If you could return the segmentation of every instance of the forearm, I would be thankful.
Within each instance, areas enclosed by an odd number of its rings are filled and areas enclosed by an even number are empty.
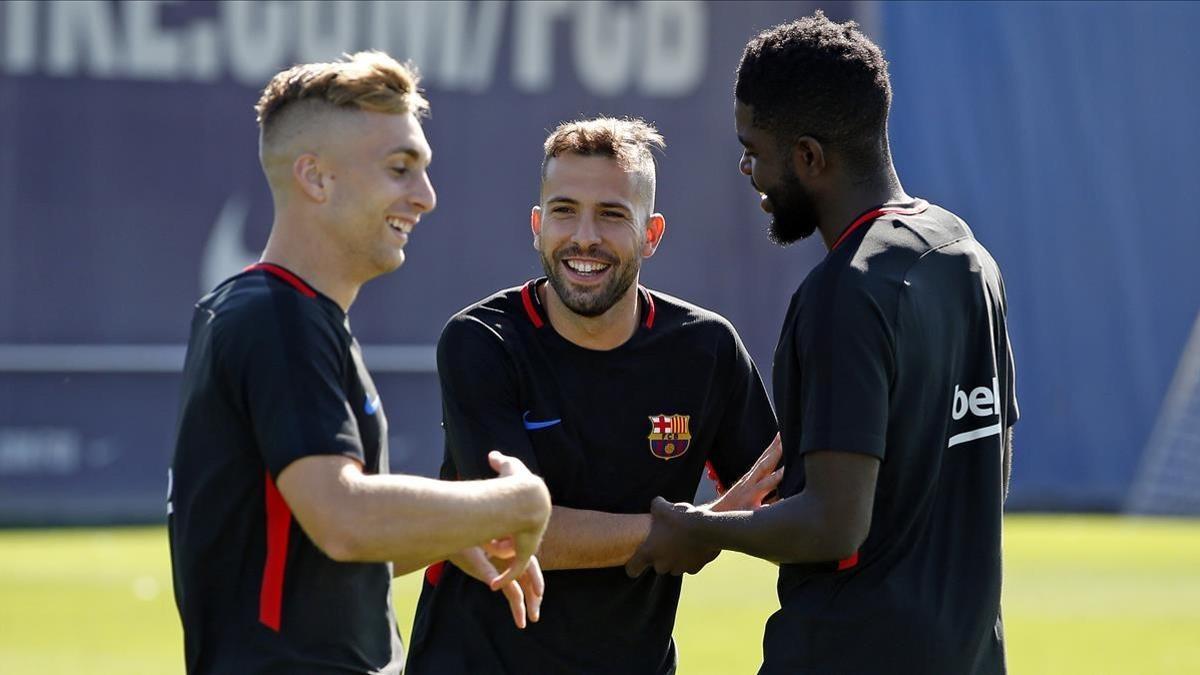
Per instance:
[[[687,517],[687,532],[689,537],[706,546],[740,552],[777,563],[799,563],[841,560],[853,554],[861,542],[849,533],[838,531],[830,519],[820,512],[813,500],[807,500],[803,493],[755,511],[732,511],[728,512],[698,511]]]
[[[393,561],[399,571],[408,571],[445,558],[466,548],[531,528],[544,517],[549,504],[544,486],[538,481],[520,477],[499,478],[481,481],[447,482],[412,476],[389,475],[385,476],[360,476],[349,484],[344,525],[347,535],[347,559],[359,561]]]
[[[1005,430],[1004,437],[1004,446],[1002,450],[1002,501],[1006,503],[1011,482],[1011,474],[1013,443],[1013,430],[1011,426]]]
[[[645,539],[650,529],[650,516],[646,514],[616,514],[554,506],[538,555],[543,569],[578,569],[610,567],[624,565]]]

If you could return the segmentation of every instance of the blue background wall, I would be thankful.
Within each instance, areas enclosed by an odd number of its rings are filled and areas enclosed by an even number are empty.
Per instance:
[[[731,79],[743,44],[756,31],[812,11],[812,3],[254,3],[7,3],[0,13],[0,523],[161,518],[179,382],[175,373],[195,297],[257,254],[270,226],[270,198],[257,166],[252,105],[265,79],[289,63],[330,58],[343,51],[375,46],[419,62],[434,110],[425,127],[437,155],[431,171],[441,206],[415,232],[404,269],[367,287],[350,314],[392,421],[393,467],[433,475],[440,457],[440,409],[429,349],[450,313],[484,295],[540,273],[527,230],[545,132],[563,119],[600,113],[643,116],[657,123],[669,142],[660,163],[659,208],[669,220],[665,244],[643,270],[643,283],[714,308],[732,319],[766,373],[788,297],[824,251],[815,240],[782,250],[768,244],[756,196],[735,169],[739,149],[732,131]],[[886,46],[896,91],[891,133],[896,163],[907,190],[959,212],[994,253],[1007,277],[1023,416],[1010,507],[1116,509],[1123,501],[1200,302],[1195,260],[1200,224],[1191,203],[1197,176],[1200,54],[1189,38],[1200,25],[1196,4],[843,4],[824,5],[834,18],[856,17]]]
[[[1012,503],[1059,508],[1116,507],[1125,497],[1200,304],[1200,212],[1196,207],[1200,145],[1200,52],[1193,35],[1200,26],[1200,5],[1193,3],[895,3],[882,6],[895,98],[891,129],[896,165],[909,191],[946,205],[966,219],[1002,265],[1009,296],[1022,416],[1018,429]]]

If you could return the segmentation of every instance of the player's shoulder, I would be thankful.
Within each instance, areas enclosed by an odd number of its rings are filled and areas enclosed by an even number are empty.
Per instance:
[[[960,242],[974,241],[974,235],[964,220],[952,212],[940,206],[917,198],[910,203],[891,209],[886,209],[876,220],[857,249],[855,257],[860,259],[868,257],[877,261],[888,258],[914,261],[931,252],[952,247]]]
[[[952,250],[966,242],[974,242],[971,230],[962,219],[944,208],[919,199],[907,203],[886,205],[880,208],[872,221],[865,224],[865,232],[860,236],[844,236],[846,240],[837,244],[824,261],[813,270],[806,283],[825,295],[835,293],[839,295],[891,293],[901,286],[911,269],[931,253]]]
[[[736,329],[729,320],[718,312],[663,292],[642,287],[652,300],[655,317],[654,324],[660,331],[677,333],[688,336],[697,335],[706,335],[723,339],[739,340]]]
[[[339,320],[340,310],[329,306],[333,301],[318,294],[299,280],[293,283],[261,270],[247,270],[225,280],[197,302],[197,309],[208,314],[215,336],[224,341],[255,341],[259,336],[275,340],[333,339],[337,341],[348,340],[343,322]]]
[[[492,336],[502,340],[507,336],[511,336],[522,324],[531,322],[530,313],[535,311],[532,305],[538,301],[534,295],[533,282],[522,285],[499,290],[463,308],[452,315],[443,328],[441,341],[465,339],[470,336]]]

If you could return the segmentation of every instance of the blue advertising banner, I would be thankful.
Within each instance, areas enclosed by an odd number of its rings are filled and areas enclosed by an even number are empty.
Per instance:
[[[431,172],[440,205],[414,231],[404,268],[367,286],[349,314],[391,419],[393,469],[434,475],[441,458],[440,404],[432,349],[450,314],[483,296],[541,274],[528,227],[545,135],[560,121],[599,114],[643,117],[657,124],[669,144],[660,161],[657,208],[668,218],[665,243],[644,268],[643,284],[707,305],[731,318],[766,371],[787,298],[820,252],[812,248],[783,252],[767,243],[757,197],[736,168],[740,150],[733,132],[731,81],[742,47],[754,32],[811,11],[806,3],[596,2],[16,2],[0,4],[0,365],[0,522],[158,518],[163,513],[182,359],[193,301],[215,284],[257,258],[272,219],[270,197],[258,166],[253,104],[269,76],[292,63],[334,59],[342,52],[375,47],[418,64],[433,110],[425,125],[435,156]],[[831,15],[848,19],[855,6],[829,8]]]
[[[657,124],[668,144],[659,161],[657,208],[668,220],[664,243],[643,268],[642,283],[722,312],[738,329],[766,377],[788,298],[825,250],[814,240],[781,250],[768,242],[757,196],[737,169],[740,148],[733,133],[732,84],[741,49],[756,31],[812,12],[815,2],[395,2],[11,1],[0,3],[0,524],[162,519],[181,368],[193,302],[216,283],[258,258],[272,218],[270,198],[258,164],[253,105],[269,76],[293,63],[336,58],[340,53],[375,47],[418,64],[433,110],[424,127],[435,153],[431,173],[440,204],[413,232],[403,269],[367,285],[349,314],[390,418],[393,469],[433,476],[441,459],[440,401],[432,348],[448,316],[481,297],[542,274],[528,230],[545,135],[560,121],[601,114],[642,117]],[[891,130],[895,163],[907,191],[960,213],[999,261],[1007,282],[1021,412],[1010,508],[1115,509],[1126,503],[1135,476],[1169,475],[1173,491],[1200,491],[1200,472],[1146,467],[1142,456],[1171,456],[1154,466],[1197,467],[1200,432],[1185,414],[1191,398],[1163,406],[1170,382],[1191,382],[1183,347],[1200,311],[1200,217],[1190,202],[1200,147],[1199,51],[1192,40],[1200,15],[1195,3],[848,3],[821,4],[834,19],[854,18],[886,48],[895,90]],[[1170,452],[1143,452],[1153,437],[1172,439]]]

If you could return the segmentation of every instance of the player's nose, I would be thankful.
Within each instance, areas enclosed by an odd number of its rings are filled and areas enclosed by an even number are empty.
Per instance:
[[[427,172],[422,172],[421,179],[417,187],[409,197],[409,201],[411,206],[420,213],[426,213],[433,210],[436,206],[437,201],[436,194],[429,176]]]
[[[601,240],[598,227],[594,217],[585,212],[578,220],[571,237],[572,242],[576,243],[585,248],[591,245],[599,243]]]

